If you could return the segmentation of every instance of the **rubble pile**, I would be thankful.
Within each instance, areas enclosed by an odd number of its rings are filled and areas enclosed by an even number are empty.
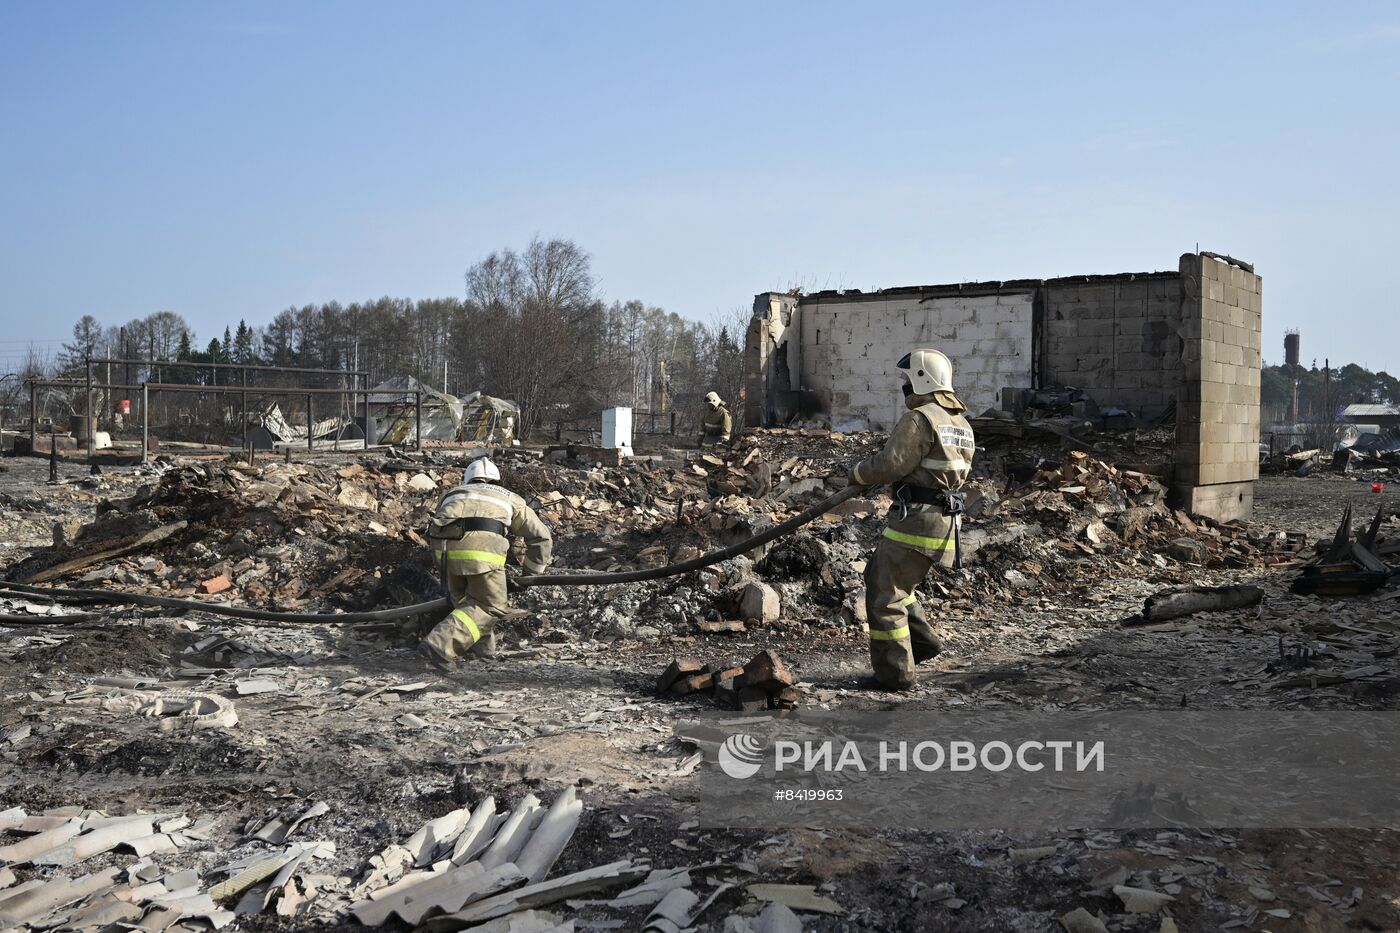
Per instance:
[[[50,548],[42,548],[4,572],[16,581],[98,584],[177,597],[197,597],[286,610],[380,608],[431,599],[440,589],[422,529],[440,491],[458,483],[465,460],[433,452],[379,461],[164,464],[157,478],[128,497],[99,501],[96,522],[63,525]],[[847,465],[880,445],[880,436],[768,429],[746,435],[732,451],[627,459],[618,468],[554,461],[520,448],[497,456],[506,483],[526,497],[556,532],[555,565],[559,569],[609,571],[662,566],[740,541],[798,512],[843,485]],[[970,483],[962,536],[966,571],[930,580],[922,596],[990,606],[1020,599],[1024,590],[1082,589],[1125,557],[1164,573],[1183,564],[1217,567],[1260,566],[1297,559],[1305,544],[1301,535],[1266,534],[1236,526],[1199,523],[1165,506],[1165,489],[1157,478],[1073,451],[1061,462],[1046,462],[1024,479],[979,477]],[[729,633],[757,626],[859,631],[865,622],[862,572],[891,500],[882,489],[848,501],[801,532],[703,571],[663,580],[601,588],[551,588],[521,592],[518,605],[538,616],[530,628],[564,638]]]
[[[1293,592],[1304,595],[1357,595],[1378,590],[1400,571],[1385,559],[1400,555],[1400,541],[1380,537],[1379,533],[1386,519],[1386,510],[1381,506],[1365,532],[1352,536],[1352,508],[1348,505],[1331,543],[1318,542],[1316,560],[1304,567],[1292,586]]]
[[[96,521],[74,529],[6,570],[6,578],[17,581],[102,583],[175,597],[218,596],[251,606],[299,609],[319,602],[335,608],[387,605],[436,590],[435,578],[425,563],[426,542],[414,528],[423,526],[441,482],[451,477],[386,463],[369,467],[356,463],[340,466],[281,461],[255,467],[237,461],[179,466],[168,469],[129,498],[99,501]]]
[[[1018,417],[1011,412],[994,409],[969,419],[980,447],[973,469],[984,475],[1008,475],[1022,479],[1034,472],[1036,464],[1047,460],[1058,462],[1068,451],[1079,451],[1109,462],[1152,474],[1164,474],[1171,466],[1175,444],[1174,426],[1154,426],[1135,423],[1131,428],[1114,430],[1099,420],[1068,414],[1051,414],[1034,418]]]
[[[1338,451],[1338,459],[1344,470],[1358,469],[1385,475],[1393,475],[1400,474],[1400,429],[1393,429],[1380,435],[1363,435],[1352,444]]]
[[[585,806],[571,786],[546,807],[534,794],[525,794],[513,808],[498,809],[494,796],[430,820],[401,843],[393,843],[361,864],[356,882],[332,866],[344,859],[333,840],[289,841],[293,835],[321,835],[317,821],[333,809],[325,801],[297,802],[267,817],[252,817],[237,831],[233,854],[215,847],[227,842],[230,828],[208,815],[195,820],[180,813],[114,814],[66,806],[32,814],[19,807],[0,810],[0,919],[4,929],[218,929],[265,913],[302,923],[353,917],[363,926],[378,927],[394,919],[443,931],[469,928],[497,921],[501,929],[572,930],[562,916],[541,912],[546,907],[558,911],[582,896],[622,887],[616,899],[590,902],[594,913],[652,907],[676,890],[689,895],[687,918],[696,918],[714,899],[701,905],[687,870],[653,870],[647,860],[625,859],[556,876],[553,870],[579,826]]]
[[[235,914],[218,908],[208,891],[201,889],[198,873],[192,870],[170,870],[151,857],[200,846],[214,830],[213,819],[194,820],[179,813],[149,813],[118,816],[79,807],[65,807],[32,814],[18,807],[0,811],[0,867],[0,928],[44,928],[95,929],[114,924],[143,924],[143,928],[216,929],[232,921]],[[117,852],[118,864],[106,855]],[[91,859],[102,867],[86,866]],[[39,872],[53,870],[47,877]]]
[[[336,464],[274,461],[253,466],[239,460],[162,466],[154,480],[127,497],[98,501],[96,520],[85,525],[69,520],[55,527],[54,543],[5,569],[5,578],[20,582],[103,585],[176,597],[212,597],[255,607],[294,610],[316,607],[365,609],[413,602],[436,595],[438,583],[421,530],[440,492],[460,481],[462,462],[427,453],[419,458]],[[507,451],[498,458],[507,484],[525,495],[556,532],[556,567],[578,570],[613,570],[664,565],[742,540],[796,513],[844,483],[844,473],[827,482],[846,454],[833,455],[829,434],[814,439],[795,432],[762,433],[739,451],[674,459],[634,458],[615,468],[553,464],[528,451]],[[706,606],[699,616],[714,621],[739,610],[727,594],[718,608]],[[877,511],[871,500],[846,503],[842,513],[866,519]],[[721,587],[725,592],[755,579],[746,562]],[[797,453],[806,443],[826,446],[824,459]],[[828,602],[839,582],[829,569],[824,571]],[[835,443],[859,451],[872,442]],[[852,538],[849,556],[854,560],[859,549]]]
[[[499,460],[505,484],[530,499],[542,516],[564,532],[556,544],[557,559],[566,566],[604,571],[636,567],[653,567],[690,558],[710,548],[726,546],[776,524],[844,485],[848,464],[878,447],[884,438],[871,434],[849,436],[820,432],[767,429],[748,433],[733,450],[677,458],[639,457],[627,459],[620,468],[586,464],[571,469],[566,462],[532,458],[520,451]]]
[[[1038,471],[1031,481],[988,508],[994,514],[1036,524],[1041,532],[1055,536],[1054,547],[1091,556],[1129,546],[1156,555],[1166,555],[1183,563],[1230,567],[1265,566],[1297,560],[1308,544],[1302,533],[1252,531],[1237,523],[1219,523],[1206,519],[1196,519],[1166,506],[1166,489],[1158,479],[1138,471],[1119,469],[1075,450],[1058,468]]]

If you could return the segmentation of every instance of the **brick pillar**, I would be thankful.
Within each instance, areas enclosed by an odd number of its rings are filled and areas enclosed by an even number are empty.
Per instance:
[[[1253,483],[1258,477],[1258,448],[1260,429],[1260,397],[1262,278],[1240,267],[1200,254],[1184,254],[1179,265],[1182,282],[1182,381],[1179,389],[1173,491],[1176,504],[1190,512],[1223,521],[1248,517],[1252,508]]]

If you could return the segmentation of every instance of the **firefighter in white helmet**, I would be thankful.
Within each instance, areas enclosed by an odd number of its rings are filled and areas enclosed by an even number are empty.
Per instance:
[[[494,654],[494,626],[498,617],[509,607],[505,566],[512,536],[525,538],[526,547],[523,568],[528,573],[541,573],[551,561],[552,534],[523,498],[500,485],[500,471],[485,457],[474,460],[465,470],[461,484],[447,491],[437,505],[428,532],[452,607],[451,612],[423,639],[423,649],[435,659],[450,665],[469,653],[488,658]]]
[[[958,539],[963,494],[959,492],[970,472],[975,448],[973,432],[963,413],[966,408],[953,392],[951,363],[943,353],[932,349],[915,349],[896,364],[902,378],[906,409],[881,452],[856,464],[850,473],[850,483],[861,485],[890,484],[894,500],[883,534],[865,570],[866,602],[871,658],[877,683],[887,690],[907,690],[916,683],[915,665],[936,656],[942,648],[919,603],[916,588],[932,566],[960,566]]]
[[[700,446],[705,449],[730,440],[732,432],[732,416],[724,402],[716,392],[711,391],[705,397],[705,410],[703,418],[703,432]]]

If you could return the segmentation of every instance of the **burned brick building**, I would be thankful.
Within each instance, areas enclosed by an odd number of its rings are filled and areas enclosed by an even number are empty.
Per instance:
[[[902,287],[865,292],[854,290],[757,294],[745,350],[749,424],[782,424],[802,415],[819,415],[836,430],[889,429],[903,409],[895,361],[915,345],[937,347],[953,358],[958,390],[974,414],[1000,405],[1001,389],[1073,386],[1087,391],[1100,406],[1123,408],[1149,420],[1173,415],[1177,426],[1172,486],[1181,506],[1222,520],[1249,514],[1258,464],[1262,281],[1249,264],[1213,253],[1182,254],[1176,271]]]

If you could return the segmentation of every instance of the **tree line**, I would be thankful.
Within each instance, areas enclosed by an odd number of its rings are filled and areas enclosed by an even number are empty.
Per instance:
[[[176,312],[162,311],[118,325],[105,325],[90,314],[78,320],[54,367],[59,375],[82,377],[85,359],[109,356],[140,361],[122,380],[236,386],[241,374],[211,366],[216,363],[368,372],[371,386],[391,377],[407,375],[456,396],[479,390],[520,404],[524,430],[571,422],[596,423],[599,410],[620,405],[659,415],[674,410],[685,429],[695,426],[704,394],[712,389],[731,401],[738,395],[742,378],[742,343],[747,311],[737,311],[718,325],[697,322],[638,300],[606,301],[600,294],[588,254],[572,241],[533,239],[523,250],[502,249],[473,264],[464,275],[464,297],[410,299],[386,297],[343,305],[335,302],[289,307],[261,326],[238,320],[200,346],[193,328]],[[350,380],[331,376],[319,384],[350,387]],[[275,375],[258,373],[258,385],[278,384]]]
[[[1400,380],[1384,371],[1374,372],[1356,364],[1320,368],[1314,363],[1311,368],[1287,364],[1264,366],[1261,372],[1261,401],[1263,422],[1282,422],[1287,420],[1296,389],[1296,420],[1304,422],[1335,422],[1346,406],[1357,403],[1400,404]]]

